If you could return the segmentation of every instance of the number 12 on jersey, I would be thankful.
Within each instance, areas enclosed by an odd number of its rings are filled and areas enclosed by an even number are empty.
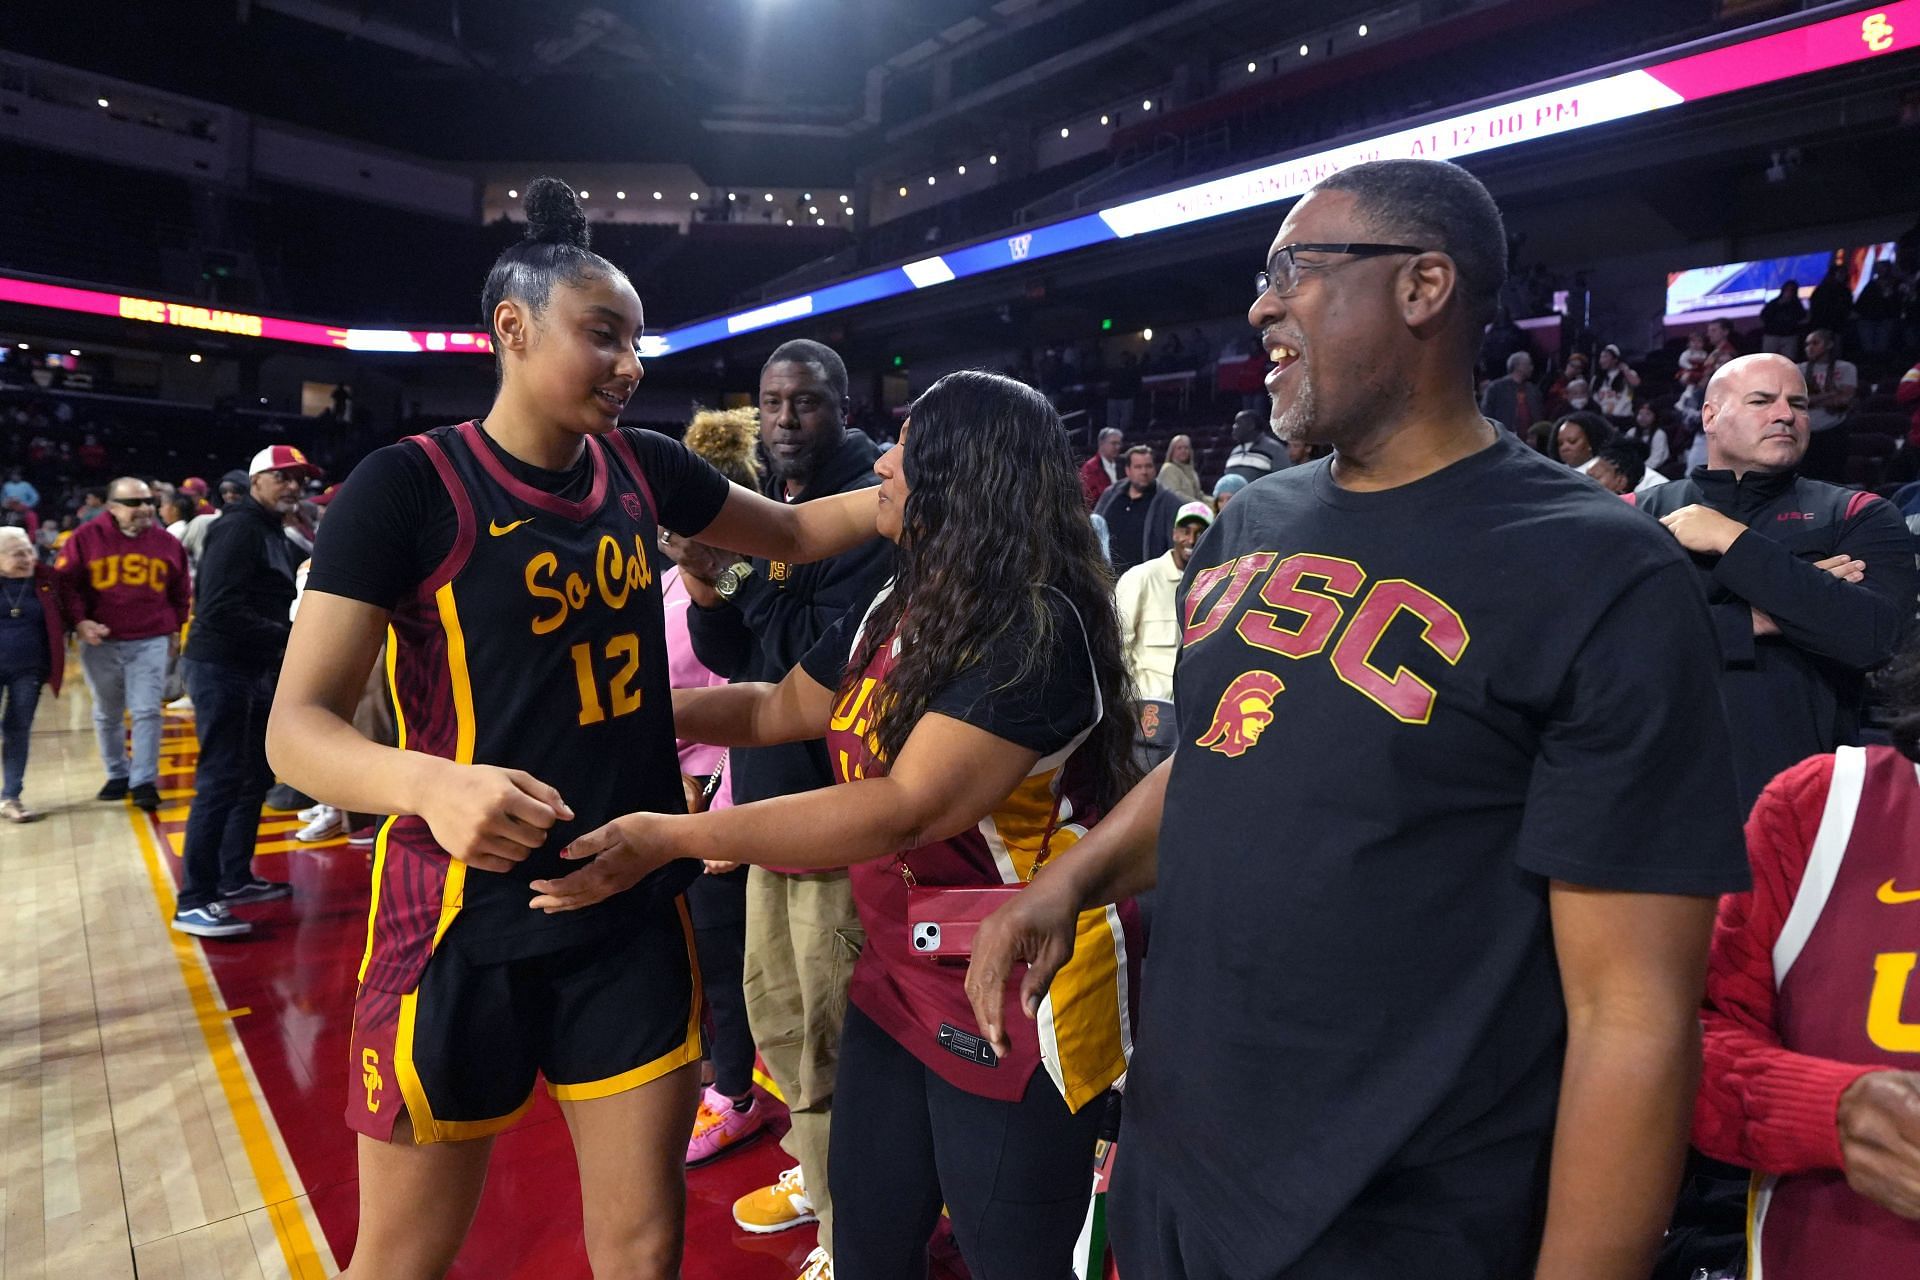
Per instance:
[[[632,632],[612,636],[605,644],[604,657],[610,661],[623,663],[612,676],[608,689],[612,717],[616,718],[632,713],[642,705],[642,692],[632,687],[640,671],[641,651],[639,637]],[[570,648],[580,699],[579,724],[585,726],[608,719],[609,715],[600,697],[591,644],[583,642]]]

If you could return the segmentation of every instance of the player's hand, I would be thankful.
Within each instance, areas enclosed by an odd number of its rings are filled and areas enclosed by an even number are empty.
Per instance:
[[[1660,518],[1660,523],[1669,529],[1684,548],[1700,554],[1723,555],[1736,539],[1746,532],[1746,527],[1728,517],[1701,504],[1691,504]]]
[[[1752,633],[1755,637],[1772,636],[1778,636],[1782,633],[1776,621],[1763,611],[1757,608],[1752,608]]]
[[[1920,1221],[1920,1073],[1887,1070],[1870,1072],[1853,1082],[1841,1095],[1837,1111],[1843,1166],[1850,1188],[1902,1218]]]
[[[742,864],[738,862],[715,860],[704,860],[705,874],[716,876],[729,874],[737,870]]]
[[[76,633],[84,643],[90,646],[97,646],[111,635],[110,627],[93,620],[83,620],[76,625]]]
[[[658,826],[663,815],[639,812],[622,816],[597,829],[575,838],[560,856],[571,861],[591,860],[578,870],[558,879],[532,881],[536,895],[528,905],[550,914],[588,907],[627,889],[674,858]]]
[[[440,847],[456,860],[478,870],[505,872],[544,844],[548,831],[557,821],[574,819],[574,813],[555,789],[524,772],[487,765],[452,765],[433,779],[418,810]]]
[[[964,986],[981,1033],[1000,1056],[1010,1052],[1008,1029],[1003,1025],[1005,988],[1017,963],[1024,962],[1029,966],[1021,981],[1021,1006],[1029,1020],[1035,1017],[1052,979],[1072,956],[1078,914],[1062,880],[1037,880],[982,922],[975,939]]]
[[[683,575],[691,576],[710,584],[734,563],[738,562],[738,557],[671,532],[663,531],[660,541],[663,550],[671,560],[681,568]]]
[[[1866,566],[1864,562],[1843,553],[1815,562],[1815,567],[1826,571],[1842,581],[1858,583],[1864,580]]]

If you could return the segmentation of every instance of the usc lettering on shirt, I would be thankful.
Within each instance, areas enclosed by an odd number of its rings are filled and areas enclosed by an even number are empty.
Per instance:
[[[1132,1044],[1132,995],[1140,954],[1137,913],[1131,903],[1081,913],[1073,957],[1057,976],[1031,1025],[1019,1008],[1018,984],[1009,984],[1003,1017],[1011,1052],[991,1067],[945,1049],[940,1026],[978,1033],[964,985],[965,966],[939,964],[914,954],[909,946],[910,900],[903,863],[917,884],[932,887],[1025,884],[1049,860],[1075,844],[1095,818],[1085,761],[1076,754],[1100,714],[1097,691],[1071,710],[1072,730],[973,828],[904,853],[855,865],[849,873],[867,941],[850,984],[850,1000],[937,1075],[969,1093],[1008,1102],[1021,1099],[1035,1069],[1043,1065],[1073,1111],[1100,1096],[1125,1071]],[[871,731],[874,701],[902,651],[898,638],[880,647],[864,672],[842,684],[825,736],[836,784],[887,776],[888,766]],[[953,696],[967,672],[929,701],[929,708],[1005,736],[1004,706],[1048,701],[1049,671],[1069,662],[1090,677],[1091,655],[1076,614],[1060,595],[1060,618],[1052,639],[1059,653],[1019,684],[1001,687],[989,676],[978,695]],[[839,672],[860,649],[865,620],[887,595],[889,586],[867,607],[857,628],[844,618],[822,640],[807,665],[818,679],[817,650],[832,649],[832,669]]]
[[[1920,1070],[1920,996],[1912,979],[1920,949],[1920,767],[1888,747],[1842,747],[1835,753],[1827,800],[1800,886],[1773,950],[1775,1027],[1782,1048],[1820,1058],[1907,1071]],[[1920,1275],[1920,1224],[1900,1218],[1852,1190],[1841,1170],[1817,1170],[1783,1177],[1756,1176],[1749,1206],[1750,1275],[1757,1280],[1816,1280],[1829,1276]]]
[[[1307,551],[1283,556],[1277,551],[1259,549],[1205,569],[1194,576],[1185,602],[1183,648],[1202,642],[1222,628],[1257,582],[1261,584],[1255,599],[1271,609],[1245,608],[1231,632],[1249,648],[1297,661],[1325,656],[1339,680],[1403,724],[1429,724],[1437,697],[1434,684],[1407,665],[1424,656],[1457,666],[1471,638],[1461,614],[1436,594],[1405,578],[1371,579],[1366,569],[1352,560]],[[1286,688],[1283,676],[1261,667],[1231,680],[1197,744],[1233,758],[1247,753],[1276,714],[1274,704]],[[1387,666],[1377,658],[1384,640],[1404,614],[1415,649],[1427,652]]]
[[[145,586],[157,593],[164,594],[171,567],[166,561],[136,553],[126,553],[92,560],[87,565],[89,581],[94,591],[103,592],[120,585],[132,587]]]

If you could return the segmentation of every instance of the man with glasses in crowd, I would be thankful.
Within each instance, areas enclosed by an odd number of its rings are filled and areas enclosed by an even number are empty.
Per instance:
[[[1233,501],[1192,556],[1180,591],[1176,752],[981,929],[967,985],[989,1044],[1034,1030],[1000,1025],[1004,981],[1024,959],[1027,1010],[1072,949],[1077,912],[1157,885],[1156,907],[1108,1220],[1128,1280],[1471,1280],[1528,1275],[1645,1280],[1673,1202],[1700,1059],[1699,1002],[1716,900],[1747,882],[1725,720],[1714,691],[1715,634],[1686,556],[1618,499],[1484,419],[1473,400],[1473,363],[1506,273],[1501,215],[1480,182],[1450,163],[1398,160],[1355,165],[1322,182],[1290,211],[1270,252],[1249,317],[1269,356],[1273,431],[1334,452],[1252,485]],[[1241,1107],[1248,1081],[1285,1082]]]
[[[80,660],[93,702],[93,721],[107,778],[96,799],[120,800],[129,796],[144,811],[158,808],[157,778],[164,688],[172,649],[191,609],[191,588],[187,560],[180,543],[157,522],[154,493],[146,482],[132,476],[113,480],[106,499],[110,518],[82,523],[63,547],[54,565],[67,613],[81,642]],[[125,718],[130,711],[133,724],[131,762],[128,757]]]
[[[183,850],[184,874],[172,928],[199,937],[220,938],[249,934],[252,925],[233,916],[230,907],[287,897],[292,886],[254,875],[252,859],[261,808],[274,779],[266,754],[267,722],[288,634],[297,567],[306,557],[285,534],[285,519],[299,503],[302,482],[321,473],[296,447],[277,445],[262,450],[251,460],[248,497],[229,507],[209,528],[198,574],[199,605],[181,665],[195,712],[200,757]]]

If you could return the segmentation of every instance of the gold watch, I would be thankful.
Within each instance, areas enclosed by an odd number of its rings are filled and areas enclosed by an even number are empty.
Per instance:
[[[755,571],[751,561],[741,561],[734,564],[720,574],[714,583],[715,592],[723,600],[732,601],[739,589]]]

